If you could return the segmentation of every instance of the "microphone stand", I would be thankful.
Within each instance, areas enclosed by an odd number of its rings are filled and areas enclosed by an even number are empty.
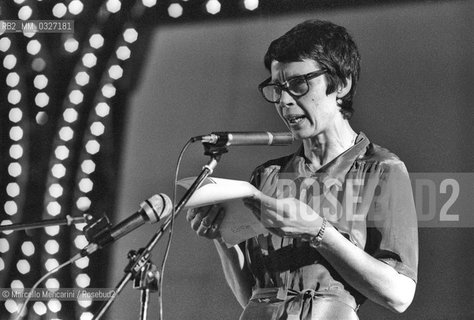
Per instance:
[[[151,239],[146,246],[137,252],[131,251],[128,256],[130,261],[124,270],[125,274],[115,287],[114,293],[101,307],[92,320],[99,320],[105,313],[123,289],[128,281],[138,277],[143,278],[142,272],[148,270],[150,265],[151,252],[163,235],[165,231],[170,226],[172,219],[171,215],[164,223]],[[205,150],[204,154],[210,156],[210,160],[202,169],[199,175],[183,196],[177,205],[174,212],[175,219],[197,189],[208,176],[212,174],[222,154],[228,151],[227,146],[223,145],[216,145],[208,143],[203,143]],[[140,302],[141,306],[140,319],[146,319],[148,303],[148,296],[151,288],[140,286],[142,290]],[[156,278],[161,275],[155,275]]]
[[[47,226],[68,225],[85,223],[93,218],[88,214],[84,214],[83,217],[72,217],[68,215],[63,219],[51,219],[43,220],[31,223],[17,223],[8,225],[4,225],[0,226],[0,232],[5,231],[14,231],[27,230],[31,229],[49,227]]]

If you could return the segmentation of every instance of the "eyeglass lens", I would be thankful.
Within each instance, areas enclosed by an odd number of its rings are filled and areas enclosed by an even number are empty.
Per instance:
[[[294,96],[298,97],[303,95],[307,93],[308,89],[309,89],[307,79],[298,77],[289,80],[286,85],[278,84],[272,84],[262,87],[262,91],[266,100],[277,103],[279,101],[283,90],[287,91]]]

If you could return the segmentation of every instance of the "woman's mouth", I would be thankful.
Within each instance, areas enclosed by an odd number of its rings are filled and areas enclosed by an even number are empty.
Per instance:
[[[288,122],[292,125],[296,125],[300,123],[306,119],[306,116],[304,115],[292,115],[290,116],[286,116]]]

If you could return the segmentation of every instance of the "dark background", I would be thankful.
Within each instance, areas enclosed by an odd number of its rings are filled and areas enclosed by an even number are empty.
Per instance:
[[[473,172],[474,154],[471,140],[474,134],[472,109],[474,76],[473,70],[474,44],[472,15],[474,6],[472,1],[405,3],[310,11],[272,17],[163,26],[156,29],[144,66],[144,72],[129,106],[119,190],[119,213],[123,217],[136,210],[140,201],[155,193],[162,192],[171,196],[175,164],[180,150],[189,137],[221,130],[230,131],[285,130],[272,106],[261,99],[256,89],[257,84],[269,75],[263,67],[263,54],[271,41],[301,21],[312,18],[326,19],[346,27],[354,37],[362,56],[362,74],[355,102],[355,113],[352,124],[356,131],[364,131],[372,141],[390,149],[404,160],[410,172]],[[471,251],[474,238],[472,228],[420,228],[420,251],[419,280],[414,303],[403,315],[394,315],[369,301],[360,309],[360,319],[473,319],[473,275],[474,263]],[[225,282],[213,243],[199,238],[190,230],[183,215],[178,217],[165,276],[164,309],[166,319],[237,319],[242,311]],[[264,160],[291,152],[296,146],[286,147],[236,147],[223,157],[213,176],[247,180],[253,168]],[[117,282],[126,263],[126,251],[141,247],[153,233],[154,226],[147,226],[114,245],[109,280],[111,286]],[[128,286],[109,312],[111,319],[130,319],[138,317],[139,293]],[[181,177],[196,175],[207,161],[201,146],[190,147],[181,167]],[[164,238],[154,256],[154,262],[160,264]],[[157,312],[157,294],[152,294],[151,314]]]

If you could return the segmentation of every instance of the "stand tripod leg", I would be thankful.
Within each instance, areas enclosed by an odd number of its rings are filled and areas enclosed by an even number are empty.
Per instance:
[[[119,283],[115,288],[115,294],[104,303],[97,314],[93,319],[94,320],[99,320],[105,313],[114,301],[115,299],[118,295],[123,289],[129,280],[131,279],[132,275],[131,273],[126,273]]]
[[[141,290],[141,301],[140,316],[140,320],[144,320],[147,319],[147,313],[149,302],[150,293],[150,289],[146,288],[145,288]]]

